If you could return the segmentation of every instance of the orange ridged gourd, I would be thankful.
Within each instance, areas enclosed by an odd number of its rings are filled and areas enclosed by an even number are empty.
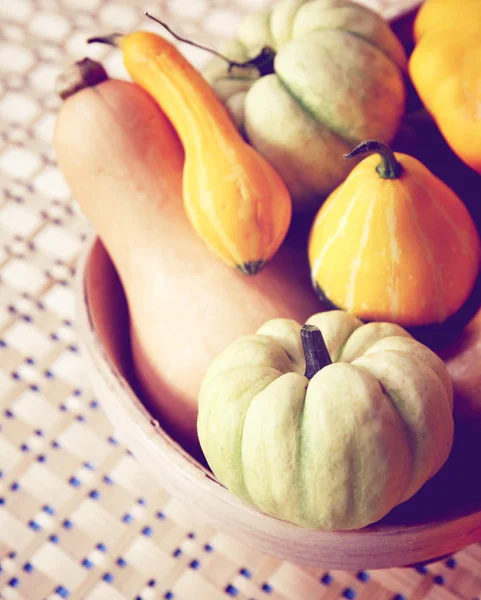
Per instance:
[[[237,130],[227,111],[203,77],[167,39],[144,30],[125,35],[116,34],[103,38],[92,38],[88,41],[113,44],[121,48],[126,69],[135,81],[151,95],[168,117],[182,140],[186,156],[183,179],[184,205],[191,224],[210,249],[228,264],[246,274],[256,274],[276,252],[284,239],[291,221],[292,203],[288,190],[281,178],[271,165],[244,140]]]
[[[381,164],[377,155],[368,156],[355,167],[344,183],[333,192],[316,216],[309,238],[309,258],[312,280],[319,294],[331,304],[351,312],[363,319],[391,321],[409,327],[441,323],[460,309],[470,295],[479,273],[481,260],[481,245],[476,227],[466,207],[453,191],[437,178],[418,160],[405,154],[394,153],[385,145],[375,142],[364,142],[347,157],[373,152],[381,154]]]
[[[442,134],[455,153],[467,164],[481,175],[481,0],[426,0],[419,12],[415,21],[414,34],[416,45],[409,62],[409,72],[415,87],[423,103],[433,116]]]

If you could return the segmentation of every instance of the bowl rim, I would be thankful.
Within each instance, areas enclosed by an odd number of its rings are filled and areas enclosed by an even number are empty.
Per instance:
[[[115,398],[116,408],[129,423],[137,442],[144,445],[150,456],[155,456],[164,467],[176,472],[177,482],[172,487],[165,477],[160,484],[171,495],[188,504],[200,516],[218,529],[221,521],[219,509],[222,504],[228,516],[230,529],[239,528],[238,539],[247,545],[273,555],[268,549],[275,546],[277,558],[334,569],[359,569],[359,542],[370,543],[362,568],[374,569],[407,566],[453,553],[481,538],[481,513],[475,512],[450,519],[410,525],[374,524],[359,530],[327,531],[307,529],[262,513],[238,498],[220,483],[211,472],[185,451],[178,443],[165,433],[158,421],[154,419],[110,358],[95,328],[95,318],[92,313],[88,285],[89,267],[96,251],[100,248],[111,261],[107,251],[98,237],[94,233],[86,243],[79,259],[75,281],[76,309],[76,321],[82,355],[90,375],[97,373],[97,384],[103,386],[103,398],[99,398],[108,419],[112,422],[112,415],[106,397]],[[212,502],[199,506],[199,498],[208,496]],[[185,496],[186,486],[191,488],[190,499]],[[257,538],[256,544],[251,537],[254,531]],[[295,551],[290,551],[289,544],[294,545]],[[135,457],[137,449],[131,448]]]

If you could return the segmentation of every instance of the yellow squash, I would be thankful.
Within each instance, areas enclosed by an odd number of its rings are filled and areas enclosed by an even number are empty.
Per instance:
[[[475,225],[465,206],[452,190],[437,178],[418,160],[405,154],[393,153],[387,146],[370,140],[358,146],[348,157],[374,152],[381,154],[381,164],[377,156],[369,156],[356,166],[343,184],[333,192],[316,216],[309,239],[309,258],[312,280],[319,294],[331,304],[351,312],[363,319],[388,321],[411,327],[441,323],[460,309],[472,291],[480,269],[481,245]]]
[[[409,62],[409,71],[415,87],[423,103],[434,117],[444,137],[456,154],[467,164],[481,175],[481,0],[426,0],[418,14],[414,29],[416,45]]]
[[[209,85],[198,72],[169,41],[151,32],[137,31],[127,35],[116,34],[103,38],[93,38],[88,41],[108,43],[119,46],[122,50],[125,65],[132,78],[152,96],[167,115],[180,137],[186,154],[183,181],[184,204],[191,224],[204,241],[222,260],[246,274],[256,274],[275,253],[283,241],[290,223],[292,208],[291,198],[281,178],[265,159],[242,139],[226,110]]]

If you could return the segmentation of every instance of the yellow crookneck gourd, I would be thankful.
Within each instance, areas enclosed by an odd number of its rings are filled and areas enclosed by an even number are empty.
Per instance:
[[[309,259],[313,284],[322,299],[332,305],[350,311],[362,319],[395,322],[406,327],[416,327],[443,323],[461,308],[471,294],[480,270],[481,244],[473,219],[459,197],[416,159],[405,154],[394,153],[385,145],[369,140],[359,145],[346,158],[372,153],[355,167],[344,183],[333,192],[316,216],[309,238]]]
[[[166,114],[181,138],[186,156],[183,180],[183,193],[186,212],[193,227],[208,246],[225,262],[246,274],[256,274],[275,253],[284,239],[290,224],[292,207],[290,195],[282,179],[270,164],[242,139],[227,111],[203,77],[168,40],[151,32],[137,31],[127,35],[115,34],[105,37],[90,38],[89,42],[100,42],[118,46],[122,51],[126,69],[135,81],[151,95]]]

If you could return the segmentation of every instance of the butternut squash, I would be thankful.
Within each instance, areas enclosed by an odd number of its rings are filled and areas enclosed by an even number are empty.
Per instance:
[[[246,277],[216,259],[192,229],[182,204],[182,181],[184,162],[182,146],[172,126],[149,95],[135,83],[108,79],[92,88],[82,89],[65,100],[57,118],[55,134],[55,146],[58,163],[85,215],[90,219],[112,258],[124,287],[130,311],[134,364],[142,396],[163,427],[190,452],[200,454],[196,431],[197,401],[201,380],[213,358],[236,338],[257,329],[263,322],[274,317],[285,317],[302,321],[318,309],[318,302],[311,288],[304,247],[289,238],[272,261],[255,277]],[[79,89],[80,85],[70,81],[70,88]]]
[[[142,87],[147,90],[165,112],[182,140],[186,156],[183,184],[184,203],[189,218],[196,231],[207,244],[222,260],[246,274],[256,274],[275,253],[284,239],[291,220],[292,206],[290,195],[284,183],[273,167],[242,138],[222,103],[202,76],[168,40],[151,32],[137,31],[127,35],[116,34],[103,38],[91,38],[89,42],[100,42],[112,44],[121,48],[126,68],[134,80]]]

